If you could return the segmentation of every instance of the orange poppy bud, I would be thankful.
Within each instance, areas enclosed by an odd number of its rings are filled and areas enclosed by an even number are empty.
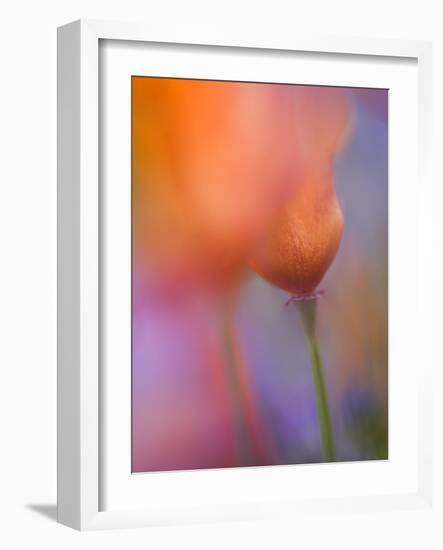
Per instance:
[[[295,295],[311,294],[321,281],[337,253],[343,232],[343,216],[335,194],[331,173],[321,176],[316,176],[307,180],[291,202],[277,214],[251,260],[251,267],[267,281]]]

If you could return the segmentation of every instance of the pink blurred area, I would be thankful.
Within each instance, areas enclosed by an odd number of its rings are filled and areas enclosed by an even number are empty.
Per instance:
[[[235,462],[235,450],[233,442],[233,431],[229,429],[232,424],[224,397],[226,391],[224,381],[220,374],[220,359],[216,349],[216,341],[209,311],[204,307],[199,307],[194,304],[188,304],[179,308],[159,307],[150,310],[148,314],[140,312],[134,320],[134,364],[146,366],[135,371],[134,376],[133,403],[134,410],[133,425],[133,471],[168,469],[189,469],[199,467],[203,464],[210,466],[225,466]]]
[[[217,304],[204,302],[199,304],[194,301],[175,306],[152,307],[147,315],[139,311],[134,320],[134,365],[139,367],[134,372],[133,399],[133,471],[205,468],[234,466],[243,463],[236,436],[236,424],[238,420],[232,407],[229,385],[227,381],[217,319]],[[247,428],[250,432],[257,461],[270,461],[264,437],[257,430],[257,417],[247,372],[241,372],[242,397],[245,401]],[[242,364],[241,350],[237,348],[238,358],[237,366]]]

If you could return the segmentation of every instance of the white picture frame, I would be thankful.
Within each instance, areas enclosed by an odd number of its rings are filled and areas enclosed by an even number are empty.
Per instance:
[[[58,35],[58,310],[58,521],[80,530],[151,525],[283,515],[313,511],[361,509],[366,510],[429,507],[432,501],[431,390],[432,350],[429,333],[422,320],[432,318],[431,287],[423,283],[432,279],[430,271],[432,253],[430,216],[432,191],[430,175],[430,96],[431,48],[429,43],[417,42],[305,36],[298,35],[290,39],[219,36],[186,36],[186,32],[169,36],[135,24],[94,21],[78,21],[59,28]],[[416,306],[416,319],[423,362],[410,390],[415,392],[417,406],[413,413],[417,432],[414,436],[416,456],[401,480],[402,486],[388,488],[385,492],[355,491],[355,481],[362,474],[348,469],[353,465],[333,465],[335,482],[346,486],[346,477],[350,476],[347,491],[324,491],[313,488],[304,492],[302,499],[291,498],[283,491],[271,491],[271,486],[293,482],[290,469],[268,468],[264,474],[235,469],[222,479],[216,479],[217,472],[172,473],[155,479],[156,491],[162,491],[166,496],[160,505],[151,492],[149,505],[137,504],[135,494],[123,489],[115,490],[111,508],[103,507],[103,483],[110,483],[120,472],[106,464],[106,453],[109,449],[103,422],[107,411],[101,400],[103,366],[100,359],[101,303],[103,297],[99,282],[101,262],[100,213],[102,207],[99,181],[100,157],[100,41],[124,41],[128,44],[174,44],[177,49],[191,44],[203,48],[228,48],[230,55],[252,56],[252,51],[291,53],[302,52],[360,59],[389,59],[394,64],[408,58],[416,65],[418,88],[417,112],[418,116],[418,145],[410,154],[417,157],[418,175],[409,174],[417,196],[409,195],[409,206],[395,195],[393,208],[400,214],[416,203],[416,222],[409,227],[411,239],[415,244],[409,248],[412,262],[420,267],[411,282],[414,288],[409,291]],[[213,500],[197,486],[219,487],[227,481],[251,493],[243,501],[234,493]],[[174,485],[183,495],[190,483],[197,495],[190,506],[184,497],[179,505],[173,505]],[[327,483],[330,471],[324,468],[304,474],[311,477],[321,476],[321,485]],[[135,483],[144,490],[155,481],[152,477]],[[255,494],[252,488],[263,482],[262,489]]]

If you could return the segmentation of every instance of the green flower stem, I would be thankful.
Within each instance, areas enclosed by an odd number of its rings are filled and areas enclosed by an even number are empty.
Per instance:
[[[313,299],[300,302],[300,312],[310,354],[314,384],[315,386],[317,409],[319,418],[324,462],[335,462],[335,456],[334,439],[326,383],[320,350],[318,340],[315,332],[317,299]]]

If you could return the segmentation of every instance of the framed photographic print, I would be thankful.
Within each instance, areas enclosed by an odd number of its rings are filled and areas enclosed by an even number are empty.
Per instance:
[[[267,39],[162,35],[138,25],[81,20],[58,29],[59,213],[58,500],[59,522],[80,529],[152,525],[300,513],[327,507],[374,509],[429,505],[431,494],[430,383],[431,349],[424,319],[431,317],[426,256],[430,258],[429,196],[430,47],[428,43],[299,36]]]

